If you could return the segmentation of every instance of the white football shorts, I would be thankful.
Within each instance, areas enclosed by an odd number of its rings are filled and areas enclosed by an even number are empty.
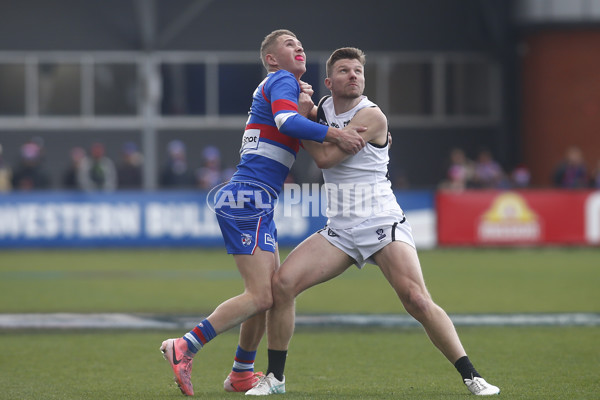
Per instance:
[[[412,233],[412,229],[406,218],[402,212],[387,212],[385,213],[376,215],[354,227],[343,229],[338,229],[332,228],[328,225],[318,232],[333,245],[341,250],[355,260],[356,266],[360,269],[367,263],[376,264],[371,256],[393,241],[402,241],[416,248]]]

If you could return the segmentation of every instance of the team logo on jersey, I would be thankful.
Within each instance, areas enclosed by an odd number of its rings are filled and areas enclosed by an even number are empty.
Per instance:
[[[241,236],[241,241],[244,246],[250,246],[252,243],[252,237],[250,234],[244,233]]]
[[[381,228],[376,230],[376,234],[378,235],[378,239],[379,241],[383,240],[386,236],[383,229],[382,230]]]
[[[275,244],[276,244],[275,240],[271,235],[270,233],[265,233],[264,239],[265,243],[275,248]]]

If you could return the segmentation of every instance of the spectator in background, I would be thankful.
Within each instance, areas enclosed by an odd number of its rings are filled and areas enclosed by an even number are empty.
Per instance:
[[[34,141],[29,141],[21,146],[20,156],[21,156],[19,163],[14,170],[11,181],[13,189],[25,191],[43,189],[48,189],[50,185],[50,179],[43,169],[40,145]]]
[[[481,149],[475,163],[473,179],[474,187],[486,189],[493,188],[500,188],[506,186],[504,181],[505,175],[501,167],[494,159],[491,152],[486,149]]]
[[[168,143],[167,148],[167,162],[162,171],[160,179],[160,183],[163,188],[176,189],[184,189],[196,187],[195,177],[188,165],[187,160],[185,144],[179,140],[173,140]]]
[[[584,161],[583,154],[580,148],[576,146],[571,146],[566,151],[564,160],[559,163],[554,172],[553,181],[555,186],[561,188],[575,189],[576,188],[584,188],[588,186],[588,180],[587,169]]]
[[[410,183],[407,172],[404,168],[396,168],[390,176],[391,177],[392,185],[392,189],[407,190],[410,188]]]
[[[205,190],[209,190],[221,183],[229,181],[235,171],[233,168],[222,168],[220,151],[214,146],[207,146],[202,153],[202,161],[203,165],[196,172],[196,176],[198,187]]]
[[[463,190],[470,186],[475,172],[475,167],[472,160],[468,159],[464,151],[459,148],[453,148],[450,153],[450,163],[447,170],[446,180],[442,181],[441,188],[451,190]]]
[[[531,176],[529,169],[523,164],[519,164],[511,173],[511,182],[513,187],[518,188],[525,188],[529,187]]]
[[[78,180],[83,190],[88,191],[114,191],[117,186],[117,177],[115,163],[105,155],[105,146],[101,143],[93,143],[90,149],[90,157],[86,157],[82,160],[81,167],[79,171]]]
[[[595,168],[592,172],[590,176],[590,187],[596,189],[600,189],[600,159],[599,159],[596,164]]]
[[[0,192],[9,192],[12,187],[11,183],[12,171],[9,165],[6,164],[3,158],[3,148],[0,143]]]
[[[64,172],[62,178],[62,184],[63,188],[70,190],[78,190],[82,189],[81,185],[79,181],[79,176],[82,165],[84,160],[87,156],[84,148],[77,146],[71,149],[70,154],[70,164]]]
[[[118,185],[119,189],[140,189],[142,186],[142,168],[143,156],[139,151],[137,145],[133,142],[126,142],[123,146],[121,159],[117,168]]]

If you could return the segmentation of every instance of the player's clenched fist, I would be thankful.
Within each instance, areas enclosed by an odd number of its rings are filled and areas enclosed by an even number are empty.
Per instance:
[[[339,140],[337,144],[341,149],[350,154],[356,154],[365,146],[365,142],[363,138],[358,134],[367,130],[367,128],[363,126],[354,127],[349,125],[341,129],[341,134]]]

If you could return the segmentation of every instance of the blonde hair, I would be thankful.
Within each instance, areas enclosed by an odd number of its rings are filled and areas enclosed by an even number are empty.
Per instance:
[[[266,55],[271,52],[273,47],[276,43],[278,38],[283,35],[289,35],[295,38],[297,38],[295,34],[288,30],[284,29],[280,29],[272,32],[267,35],[264,39],[261,44],[260,51],[261,60],[265,68],[268,70],[269,67],[265,59]]]
[[[333,52],[327,61],[326,66],[326,73],[329,78],[331,74],[334,63],[342,59],[355,59],[361,62],[362,65],[364,66],[366,62],[366,57],[363,51],[357,48],[351,47],[346,47],[337,49]]]

